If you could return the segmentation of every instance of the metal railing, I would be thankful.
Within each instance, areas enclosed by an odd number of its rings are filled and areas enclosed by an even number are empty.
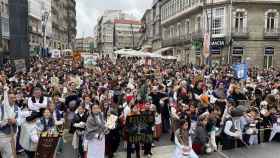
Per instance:
[[[278,28],[264,28],[264,32],[263,30],[264,34],[264,37],[267,38],[279,38],[280,36],[280,29]]]
[[[191,34],[185,34],[187,35],[176,36],[171,38],[163,39],[163,46],[165,47],[169,46],[173,46],[187,44],[191,42]]]
[[[244,28],[233,28],[232,32],[232,36],[235,37],[248,38],[249,36],[249,32],[247,27],[242,27]]]

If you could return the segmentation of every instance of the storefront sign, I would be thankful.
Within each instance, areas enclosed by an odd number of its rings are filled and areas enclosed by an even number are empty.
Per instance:
[[[225,46],[225,39],[221,38],[215,38],[211,39],[211,47],[214,48],[221,48]]]
[[[152,142],[153,138],[153,133],[151,130],[152,127],[154,123],[154,115],[152,114],[139,114],[141,115],[136,115],[128,116],[126,120],[126,126],[128,137],[128,142],[133,143],[143,143]]]
[[[16,68],[16,72],[25,72],[26,70],[26,64],[25,59],[16,59],[18,60],[14,60],[15,68]]]
[[[214,38],[212,39],[211,40],[211,44],[210,46],[211,54],[219,54],[221,53],[221,49],[225,46],[225,39],[221,38]]]

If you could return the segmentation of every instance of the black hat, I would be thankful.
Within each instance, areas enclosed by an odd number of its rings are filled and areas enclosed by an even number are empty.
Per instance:
[[[27,117],[26,118],[27,123],[28,122],[32,122],[33,120],[37,120],[36,119],[41,117],[42,116],[40,112],[38,112],[32,111],[31,115]]]

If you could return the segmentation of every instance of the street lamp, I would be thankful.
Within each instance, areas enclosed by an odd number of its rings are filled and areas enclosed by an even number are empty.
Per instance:
[[[42,53],[43,57],[45,56],[45,52],[46,40],[46,33],[47,25],[49,14],[49,12],[48,11],[44,11],[43,15],[42,16],[42,24],[43,38],[43,55]]]

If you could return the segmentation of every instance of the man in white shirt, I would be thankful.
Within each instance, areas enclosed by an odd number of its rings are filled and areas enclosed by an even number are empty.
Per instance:
[[[20,119],[16,120],[16,115],[19,115],[14,111],[16,111],[13,103],[15,103],[15,95],[12,93],[8,95],[9,88],[6,85],[4,88],[4,99],[3,104],[0,104],[0,150],[2,158],[12,158],[13,156],[13,151],[15,155],[15,140],[13,139],[15,132],[16,134],[17,126],[17,122],[20,122]],[[12,150],[14,147],[14,151]]]
[[[228,103],[227,102],[227,107],[225,111],[224,115],[222,119],[224,123],[223,125],[224,125],[222,133],[222,137],[223,143],[222,141],[223,146],[223,150],[231,149],[235,147],[235,141],[237,140],[241,140],[242,136],[241,132],[235,126],[235,124],[231,115],[232,111],[234,111],[235,108],[233,103],[230,99]]]
[[[32,97],[28,99],[28,108],[33,111],[39,112],[41,108],[47,108],[48,99],[42,95],[42,91],[41,88],[37,87],[36,86],[33,90],[33,95]]]

